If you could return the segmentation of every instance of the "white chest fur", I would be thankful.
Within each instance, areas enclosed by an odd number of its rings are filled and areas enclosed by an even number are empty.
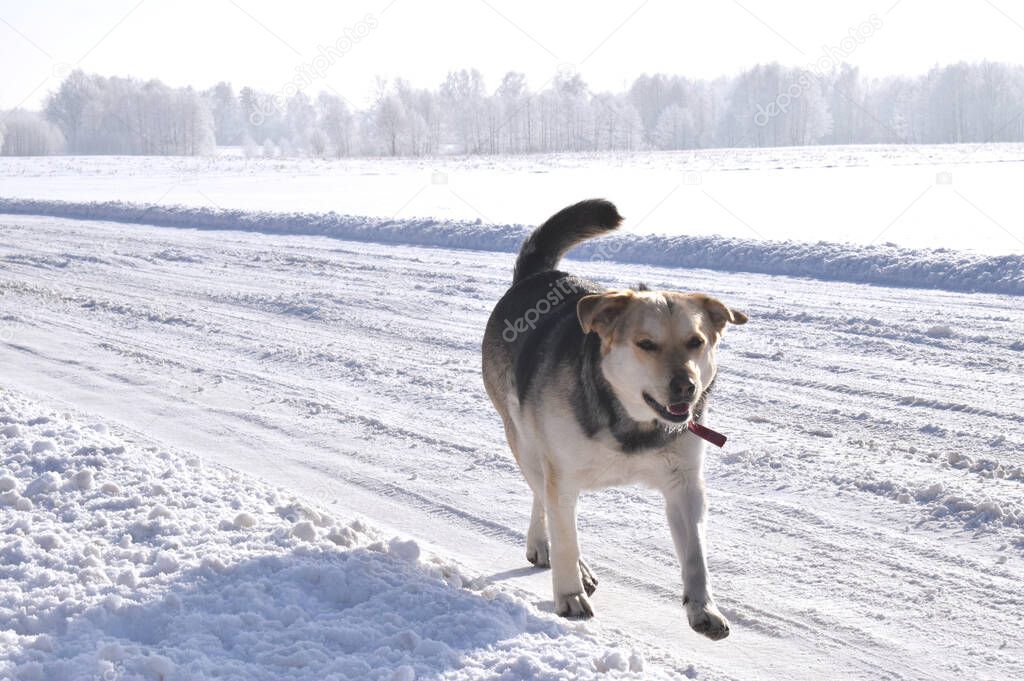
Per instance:
[[[663,447],[625,452],[611,433],[605,432],[593,438],[587,436],[572,414],[558,409],[555,413],[537,414],[537,421],[524,431],[532,434],[530,448],[539,453],[558,471],[563,483],[572,481],[578,490],[595,489],[607,487],[640,484],[659,489],[686,478],[700,478],[705,444],[692,433],[683,433]]]

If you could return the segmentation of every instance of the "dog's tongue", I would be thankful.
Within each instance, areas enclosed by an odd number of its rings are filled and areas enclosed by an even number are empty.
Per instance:
[[[727,440],[726,436],[691,420],[686,427],[697,436],[720,448],[724,446]],[[677,403],[667,405],[667,411],[671,414],[677,416],[685,416],[689,411],[689,403]]]
[[[689,403],[678,403],[676,404],[669,404],[667,407],[668,412],[674,415],[678,416],[682,416],[686,415],[689,411]]]

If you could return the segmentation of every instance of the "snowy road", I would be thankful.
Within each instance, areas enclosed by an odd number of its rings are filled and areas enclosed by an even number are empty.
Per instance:
[[[941,293],[755,275],[574,262],[569,267],[614,286],[635,283],[714,292],[751,315],[751,324],[733,330],[726,340],[711,422],[731,438],[726,451],[709,454],[710,566],[720,604],[733,623],[733,636],[715,645],[686,628],[677,565],[657,495],[633,488],[584,496],[580,513],[582,547],[602,582],[593,601],[599,617],[585,626],[604,636],[643,641],[651,661],[709,678],[1024,679],[1024,337],[1024,310],[1019,297]],[[22,216],[0,216],[0,381],[14,389],[93,413],[131,433],[258,475],[328,507],[357,510],[378,525],[417,537],[425,547],[551,609],[549,575],[527,567],[522,546],[530,500],[480,383],[478,345],[486,315],[510,279],[511,255],[232,232],[208,232]]]

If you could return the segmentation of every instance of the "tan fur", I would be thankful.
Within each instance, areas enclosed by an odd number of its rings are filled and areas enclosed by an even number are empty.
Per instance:
[[[653,415],[642,397],[645,392],[665,406],[670,402],[667,377],[675,371],[685,370],[695,384],[698,395],[714,378],[716,373],[715,354],[726,323],[742,324],[748,320],[745,314],[732,310],[718,300],[703,294],[690,294],[668,291],[610,291],[606,293],[583,297],[578,303],[577,312],[584,330],[592,330],[601,335],[606,377],[631,416],[638,421],[649,420]],[[641,350],[636,344],[643,339],[655,343],[656,349],[652,351]],[[687,347],[687,343],[696,337],[703,341],[703,345],[697,349]]]
[[[551,566],[556,611],[565,616],[588,617],[594,613],[587,595],[597,581],[581,559],[576,527],[576,503],[581,490],[640,483],[661,490],[666,502],[666,514],[682,569],[687,617],[692,628],[715,640],[729,634],[728,623],[713,601],[704,552],[704,521],[703,442],[688,432],[672,440],[661,449],[625,454],[615,437],[606,430],[588,438],[573,411],[572,394],[579,377],[564,367],[539,379],[544,381],[526,404],[520,406],[513,377],[512,359],[495,332],[484,340],[484,380],[489,394],[504,423],[509,444],[534,495],[526,557],[537,566]],[[671,401],[670,379],[683,374],[690,379],[698,397],[716,376],[716,350],[727,324],[744,324],[748,317],[707,295],[665,291],[613,291],[582,297],[576,307],[581,329],[600,335],[602,353],[601,370],[617,399],[642,430],[666,421],[643,397],[644,393],[663,406]],[[649,340],[655,347],[644,349],[636,344]]]

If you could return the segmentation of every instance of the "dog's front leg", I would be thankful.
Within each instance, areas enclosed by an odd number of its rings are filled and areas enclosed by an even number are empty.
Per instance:
[[[576,508],[579,490],[570,490],[558,484],[556,475],[547,474],[545,487],[548,528],[551,543],[550,552],[555,608],[557,614],[567,617],[589,618],[593,616],[593,611],[584,590],[580,568],[580,558],[576,522]]]
[[[716,607],[711,591],[706,563],[704,530],[705,501],[704,482],[698,470],[690,476],[683,477],[663,491],[666,499],[667,515],[678,557],[681,564],[684,589],[684,603],[691,628],[713,640],[719,640],[729,635],[729,623]]]

